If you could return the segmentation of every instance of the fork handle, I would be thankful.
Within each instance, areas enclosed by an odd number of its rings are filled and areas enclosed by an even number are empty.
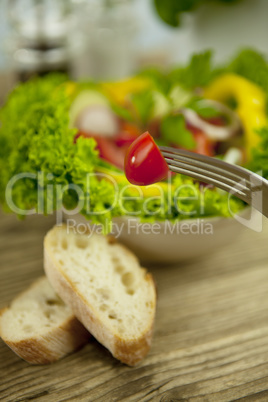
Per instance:
[[[264,186],[263,197],[263,215],[268,218],[268,182],[267,180]]]
[[[256,182],[257,188],[255,192],[253,186],[251,200],[251,204],[254,208],[260,212],[266,217],[268,218],[268,181],[260,176],[260,178],[256,180],[259,181],[260,186],[258,186]],[[256,177],[255,175],[253,181],[255,181]]]
[[[250,172],[249,177],[250,184],[248,188],[248,195],[246,195],[241,193],[240,181],[237,182],[237,187],[236,185],[232,188],[227,189],[223,188],[226,191],[240,199],[244,201],[258,211],[264,216],[268,218],[268,180],[254,173]],[[204,177],[204,182],[210,183],[210,180],[208,180]],[[219,189],[222,186],[218,185]],[[243,178],[241,182],[242,183]]]

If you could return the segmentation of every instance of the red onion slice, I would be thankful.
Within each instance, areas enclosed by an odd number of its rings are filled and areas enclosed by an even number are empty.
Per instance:
[[[216,101],[212,100],[206,100],[204,99],[199,102],[200,105],[209,106],[213,107],[220,112],[230,120],[229,124],[225,126],[221,127],[212,124],[208,122],[203,120],[194,110],[188,108],[184,108],[179,111],[184,115],[187,122],[194,127],[198,128],[206,134],[209,139],[216,141],[223,141],[227,140],[235,134],[242,126],[239,118],[235,112],[225,105]]]

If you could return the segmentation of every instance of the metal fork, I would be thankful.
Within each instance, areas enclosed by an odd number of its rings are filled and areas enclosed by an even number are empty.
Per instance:
[[[166,161],[171,171],[189,176],[202,182],[213,185],[221,189],[226,191],[242,200],[253,207],[260,212],[266,217],[268,217],[268,181],[259,175],[239,166],[230,164],[221,160],[185,150],[176,149],[171,147],[159,146],[160,150]]]

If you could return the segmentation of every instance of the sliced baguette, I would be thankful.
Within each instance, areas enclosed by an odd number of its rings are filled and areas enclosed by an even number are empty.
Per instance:
[[[55,292],[45,276],[36,281],[23,293],[14,299],[10,306],[0,311],[0,335],[6,344],[18,355],[23,359],[32,364],[44,364],[51,363],[74,351],[85,344],[89,340],[90,334],[76,318],[69,307],[64,303]]]
[[[45,236],[44,247],[44,268],[50,282],[61,297],[72,309],[77,317],[99,342],[103,344],[114,356],[122,362],[132,366],[144,358],[150,349],[156,304],[156,293],[155,286],[152,276],[145,269],[141,268],[137,259],[129,250],[114,241],[109,237],[91,233],[81,235],[69,230],[65,226],[55,227]]]

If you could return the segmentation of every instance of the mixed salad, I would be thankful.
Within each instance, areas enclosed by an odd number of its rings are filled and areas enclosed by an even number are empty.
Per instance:
[[[114,216],[133,215],[147,221],[185,219],[212,216],[230,216],[228,194],[181,175],[172,175],[167,182],[162,180],[158,186],[141,187],[129,184],[124,174],[124,158],[129,145],[144,132],[148,130],[156,143],[185,149],[226,160],[260,172],[268,179],[268,126],[267,121],[268,65],[261,55],[251,49],[242,51],[229,65],[222,67],[214,67],[211,52],[194,55],[187,66],[175,68],[167,72],[151,69],[145,70],[130,78],[119,82],[71,82],[63,75],[51,75],[44,78],[34,79],[17,87],[10,95],[0,114],[0,201],[6,210],[12,209],[6,199],[12,199],[12,205],[16,205],[18,211],[35,211],[39,213],[48,214],[59,208],[74,209],[82,199],[81,214],[97,223],[110,222]],[[245,206],[242,201],[234,198],[230,201],[232,212],[240,211]],[[182,197],[172,197],[178,188],[182,189]],[[81,193],[74,190],[74,185],[79,186]],[[40,213],[40,191],[43,199]]]

